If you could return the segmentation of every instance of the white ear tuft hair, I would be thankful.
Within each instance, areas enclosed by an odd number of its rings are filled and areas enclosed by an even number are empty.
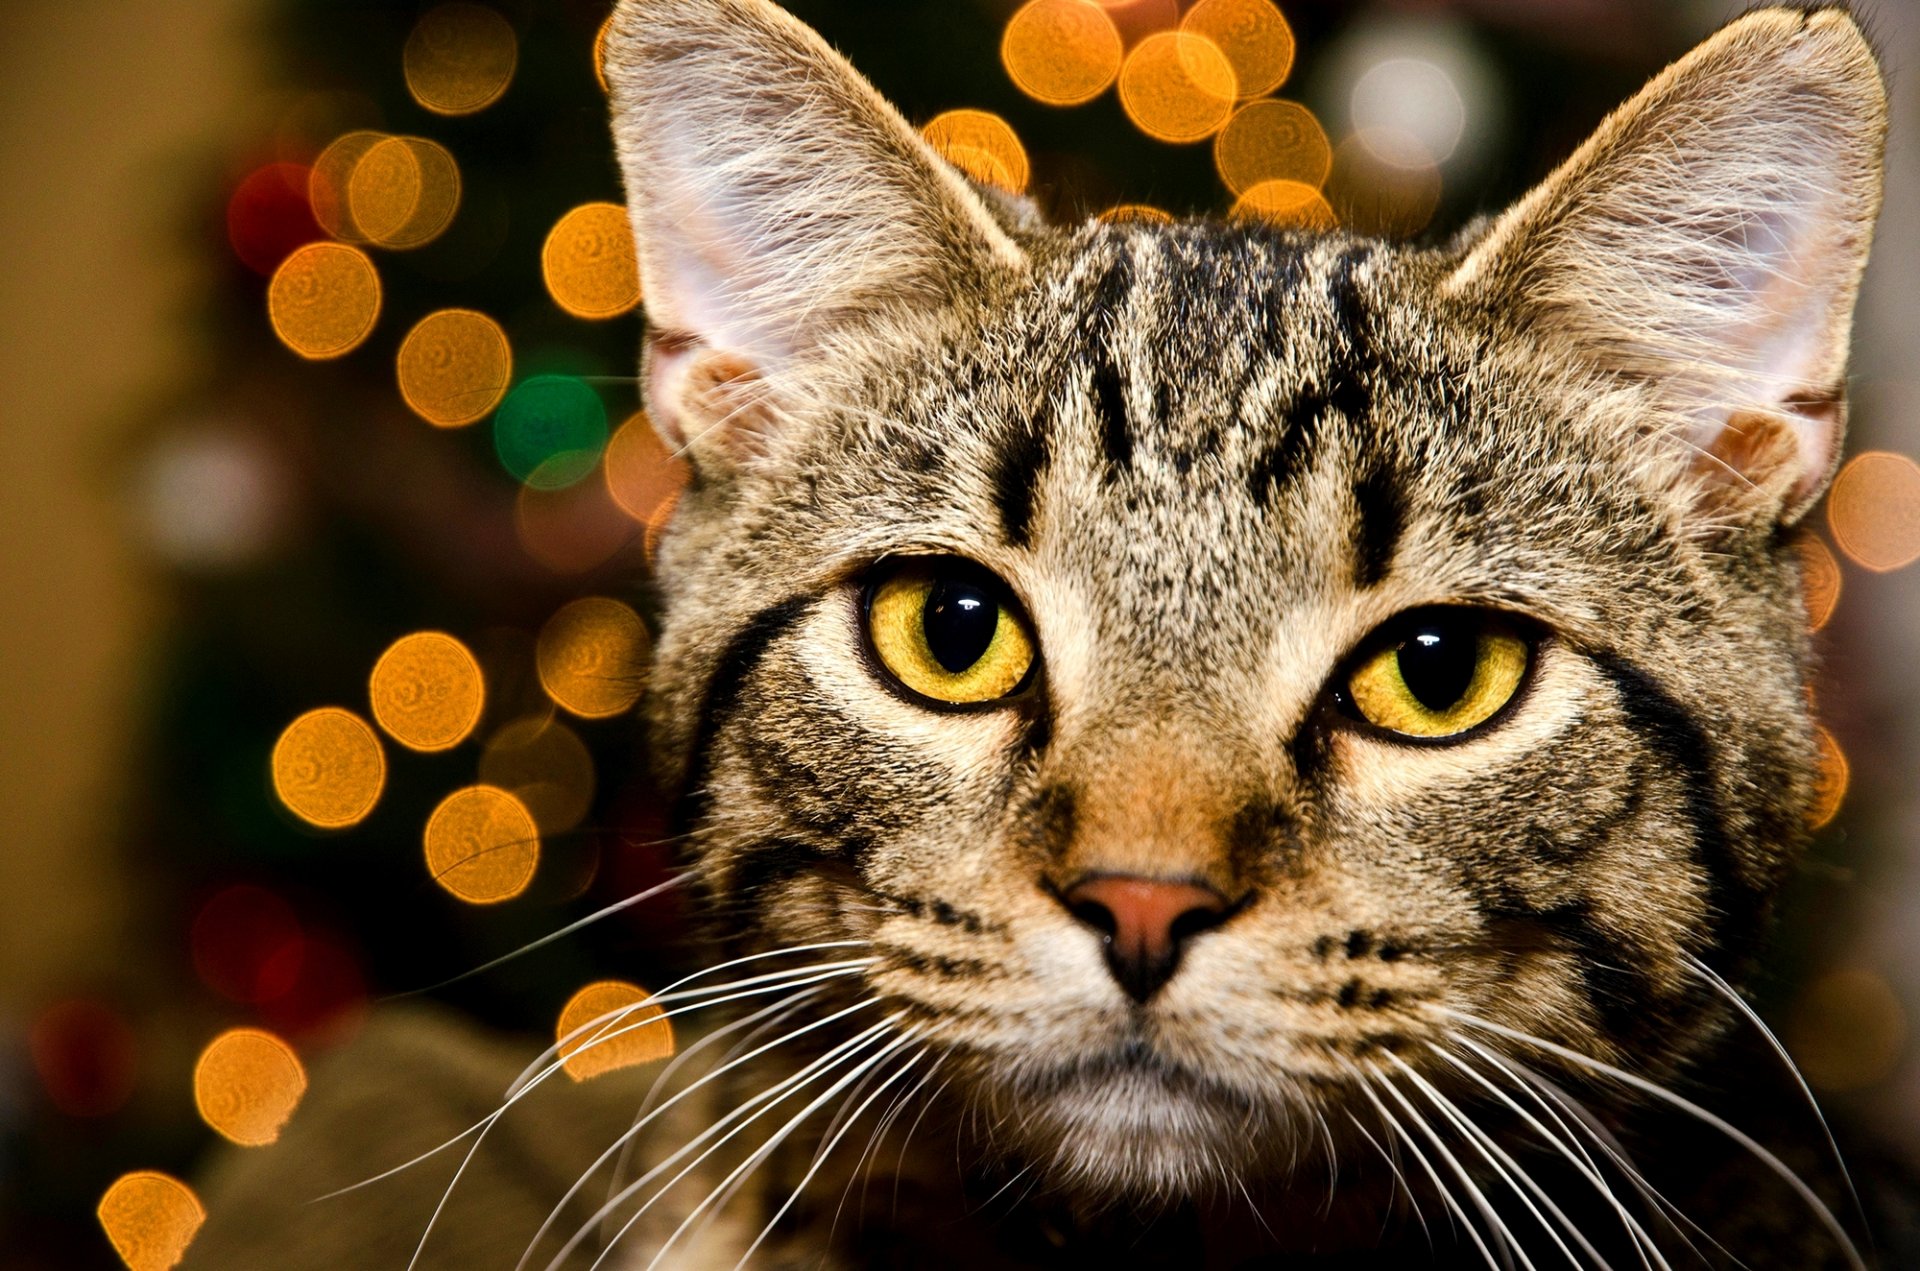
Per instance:
[[[1518,308],[1530,324],[1588,350],[1607,371],[1653,384],[1689,442],[1747,489],[1766,489],[1770,512],[1787,522],[1818,497],[1837,460],[1844,417],[1844,386],[1852,313],[1880,202],[1887,101],[1877,62],[1855,21],[1842,9],[1768,9],[1747,13],[1675,63],[1608,119],[1571,159],[1508,212],[1471,248],[1446,285],[1452,293]]]
[[[615,136],[637,240],[650,330],[648,385],[653,418],[676,444],[706,438],[737,452],[752,425],[728,420],[744,400],[774,393],[814,362],[862,336],[882,315],[945,305],[987,293],[995,279],[1025,270],[1024,255],[977,194],[822,38],[767,0],[621,0],[610,28],[604,68],[612,91]]]

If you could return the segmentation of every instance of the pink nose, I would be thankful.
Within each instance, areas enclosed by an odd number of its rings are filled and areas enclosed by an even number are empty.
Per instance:
[[[1060,899],[1075,917],[1104,936],[1109,968],[1123,989],[1138,1002],[1145,1002],[1174,975],[1185,940],[1220,923],[1229,915],[1230,903],[1212,888],[1185,881],[1170,881],[1130,875],[1091,876],[1060,893]]]

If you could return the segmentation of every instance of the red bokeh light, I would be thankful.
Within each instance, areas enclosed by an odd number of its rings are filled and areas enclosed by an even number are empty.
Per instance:
[[[202,906],[191,925],[190,946],[196,971],[208,987],[233,1001],[258,1005],[286,995],[299,977],[307,943],[297,916],[286,900],[263,888],[242,884],[218,892]]]
[[[324,933],[309,932],[304,942],[296,976],[286,992],[258,1005],[262,1025],[295,1043],[339,1044],[358,1030],[367,1009],[367,988],[359,960],[343,941]]]
[[[308,196],[309,170],[304,164],[272,163],[255,170],[240,182],[229,199],[227,210],[228,238],[238,258],[255,272],[268,277],[296,248],[326,237],[313,214]]]
[[[75,999],[52,1005],[35,1018],[29,1032],[29,1050],[47,1096],[61,1112],[78,1117],[100,1117],[112,1114],[125,1105],[133,1092],[138,1064],[134,1030],[118,1012],[98,1001]]]

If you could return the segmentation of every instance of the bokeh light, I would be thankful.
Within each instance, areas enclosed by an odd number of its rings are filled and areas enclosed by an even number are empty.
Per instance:
[[[195,1067],[193,1083],[196,1106],[207,1125],[228,1140],[243,1146],[262,1146],[275,1142],[307,1091],[306,1071],[291,1046],[277,1036],[256,1028],[234,1028],[219,1035],[203,1051]]]
[[[323,237],[309,204],[310,170],[296,163],[273,163],[251,172],[235,189],[227,204],[228,239],[237,257],[257,274],[269,276],[290,253],[299,247]]]
[[[1181,30],[1207,39],[1224,54],[1236,78],[1238,94],[1242,97],[1260,97],[1275,90],[1285,81],[1293,65],[1295,50],[1294,34],[1282,13],[1270,0],[1200,0],[1182,20]]]
[[[137,497],[145,545],[175,568],[206,573],[236,571],[261,560],[280,541],[296,516],[290,478],[276,444],[259,431],[239,426],[211,425],[173,430],[156,438],[141,464]]]
[[[123,1175],[110,1186],[97,1205],[96,1216],[113,1247],[129,1271],[168,1271],[179,1264],[206,1217],[204,1208],[190,1186],[162,1172],[142,1170]]]
[[[1808,531],[1797,537],[1795,545],[1801,564],[1802,591],[1810,629],[1817,631],[1825,627],[1837,607],[1842,589],[1842,571],[1835,556],[1818,534]]]
[[[1456,151],[1466,130],[1466,108],[1459,90],[1445,70],[1434,62],[1420,57],[1391,57],[1371,67],[1355,81],[1350,100],[1350,119],[1355,131],[1376,141],[1392,141],[1395,147],[1382,152],[1382,159],[1408,167],[1421,160],[1444,164]],[[1407,141],[1413,148],[1413,160],[1407,154]]]
[[[585,574],[614,560],[641,530],[613,500],[604,482],[580,481],[562,488],[545,489],[536,481],[523,484],[516,498],[515,523],[521,545],[528,555],[550,571],[563,575]]]
[[[539,862],[541,846],[538,828],[528,808],[513,794],[490,785],[474,785],[455,792],[440,803],[430,817],[423,836],[427,869],[437,884],[462,901],[478,905],[499,903],[519,896],[531,884]]]
[[[509,722],[494,733],[483,750],[478,769],[480,782],[508,791],[521,800],[543,835],[554,836],[579,826],[592,806],[597,777],[590,752],[575,732],[564,724],[538,715]]]
[[[684,487],[691,473],[687,463],[673,455],[644,411],[634,415],[615,432],[606,449],[604,465],[605,482],[613,501],[628,515],[642,524],[650,524],[662,505]]]
[[[672,1057],[676,1047],[670,1019],[644,988],[622,981],[611,980],[592,983],[575,993],[562,1010],[555,1028],[559,1054],[566,1072],[576,1081],[584,1081],[608,1072]]]
[[[1119,97],[1126,115],[1147,135],[1168,143],[1189,143],[1205,139],[1222,127],[1230,116],[1237,93],[1237,84],[1232,66],[1216,44],[1204,37],[1181,31],[1152,34],[1128,54],[1119,76]]]
[[[1118,30],[1125,46],[1131,47],[1150,34],[1177,26],[1180,19],[1180,0],[1096,0]]]
[[[310,244],[293,252],[274,273],[268,289],[268,313],[275,332],[291,350],[310,361],[340,357],[357,347],[372,332],[381,308],[381,288],[377,272],[365,253],[347,244],[324,242]]]
[[[384,788],[386,773],[385,757],[373,729],[357,715],[342,708],[330,707],[310,711],[293,721],[279,737],[271,756],[272,784],[282,803],[299,818],[319,828],[336,829],[356,824],[370,813]]]
[[[1903,568],[1920,558],[1920,465],[1905,455],[1871,450],[1851,458],[1835,478],[1828,497],[1828,522],[1836,545],[1855,563],[1877,573]]]
[[[538,375],[524,381],[509,393],[496,411],[494,421],[495,448],[503,464],[517,479],[548,489],[562,488],[589,475],[596,467],[609,438],[605,408],[597,392],[578,378],[560,375]]]
[[[1812,802],[1807,815],[1808,828],[1818,831],[1833,821],[1842,807],[1850,785],[1851,773],[1850,765],[1836,737],[1826,727],[1815,727],[1816,765]]]
[[[507,335],[497,322],[483,314],[467,309],[444,309],[429,315],[414,326],[402,343],[395,363],[402,400],[419,416],[438,427],[460,427],[477,421],[492,411],[504,397],[511,380],[512,354]]]
[[[347,181],[346,215],[357,235],[378,246],[398,250],[416,248],[435,240],[451,223],[459,205],[462,187],[458,165],[447,148],[423,138],[394,136],[378,140],[355,162]]]
[[[598,27],[592,45],[591,56],[593,72],[602,92],[608,92],[610,88],[606,75],[606,45],[613,23],[613,15],[609,14]]]
[[[592,202],[571,209],[554,226],[544,243],[541,255],[542,274],[548,290],[557,305],[573,316],[591,320],[609,319],[631,311],[641,302],[641,288],[633,232],[626,209],[616,203]]]
[[[1171,213],[1151,205],[1136,203],[1124,203],[1109,208],[1099,214],[1098,219],[1104,222],[1118,224],[1134,223],[1163,225],[1173,223],[1175,219]]]
[[[1438,207],[1442,190],[1442,179],[1438,166],[1420,153],[1417,141],[1405,135],[1357,134],[1344,139],[1335,150],[1325,194],[1339,222],[1356,232],[1393,238],[1413,237],[1428,225]]]
[[[489,7],[457,1],[436,6],[418,20],[404,46],[402,61],[407,87],[418,104],[435,113],[453,116],[475,113],[496,101],[506,92],[516,69],[519,43],[512,27],[502,15]]]
[[[1296,102],[1260,99],[1240,107],[1214,138],[1214,164],[1223,182],[1235,195],[1242,195],[1261,182],[1281,180],[1304,184],[1317,190],[1325,184],[1332,166],[1332,146],[1314,113]]]
[[[662,501],[647,520],[643,540],[643,550],[649,568],[653,567],[660,537],[667,527],[682,496],[682,491],[676,489],[670,496]]]
[[[104,1002],[73,998],[47,1007],[35,1017],[27,1033],[27,1049],[48,1100],[65,1115],[84,1118],[106,1117],[125,1106],[133,1092],[137,1071],[138,1052],[133,1028],[120,1013]]]
[[[358,128],[343,134],[328,144],[314,161],[308,178],[308,195],[311,212],[318,224],[332,237],[347,242],[365,242],[366,237],[353,221],[349,198],[351,180],[361,159],[375,147],[389,138],[386,133]]]
[[[1892,1075],[1904,1052],[1908,1030],[1907,1017],[1898,996],[1883,976],[1866,967],[1842,967],[1813,979],[1801,992],[1789,1015],[1786,1038],[1790,1050],[1811,1085],[1836,1094],[1872,1086]]]
[[[420,632],[403,637],[387,649],[375,663],[369,682],[370,705],[376,722],[395,740],[415,751],[434,752],[449,749],[467,737],[479,720],[485,701],[484,681],[478,661],[461,641],[440,632]]]
[[[1318,189],[1306,183],[1290,180],[1264,180],[1250,187],[1236,201],[1231,211],[1234,217],[1257,219],[1282,227],[1301,227],[1319,230],[1331,229],[1338,223],[1334,212]]]
[[[1026,191],[1032,171],[1026,150],[1011,126],[1002,117],[982,110],[960,109],[944,112],[928,122],[921,132],[934,149],[972,179],[1018,194]]]
[[[278,894],[256,885],[240,884],[226,888],[209,898],[197,912],[190,927],[189,946],[196,973],[210,989],[233,1001],[254,1005],[279,998],[293,989],[302,969],[306,943],[302,927],[292,907]]]
[[[1001,61],[1015,85],[1029,96],[1048,105],[1069,106],[1090,101],[1113,83],[1121,68],[1124,49],[1120,34],[1107,12],[1092,0],[1031,0],[1011,16],[1001,43]]]
[[[536,667],[542,685],[555,703],[581,718],[596,719],[617,715],[631,708],[644,689],[650,640],[646,627],[633,608],[606,597],[588,597],[571,602],[547,620],[536,644]]]

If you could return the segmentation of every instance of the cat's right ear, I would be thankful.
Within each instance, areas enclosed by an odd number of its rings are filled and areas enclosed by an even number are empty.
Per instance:
[[[767,0],[621,0],[608,32],[604,68],[612,95],[614,132],[637,242],[649,327],[646,397],[657,428],[711,476],[768,447],[772,433],[843,358],[859,358],[922,314],[977,301],[1026,267],[1024,255],[975,192],[851,66],[812,31]]]
[[[1842,8],[1760,9],[1737,19],[1662,73],[1605,121],[1572,158],[1498,220],[1465,255],[1446,286],[1454,295],[1477,299],[1621,383],[1646,386],[1651,413],[1635,424],[1666,435],[1705,522],[1792,523],[1818,497],[1837,461],[1845,412],[1845,382],[1852,313],[1880,202],[1887,101],[1875,57],[1854,20]]]

